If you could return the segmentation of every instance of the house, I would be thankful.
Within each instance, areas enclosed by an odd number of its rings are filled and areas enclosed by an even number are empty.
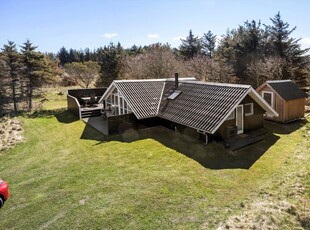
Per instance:
[[[216,137],[227,138],[233,135],[240,134],[253,130],[260,129],[263,127],[263,116],[266,112],[270,116],[278,116],[277,112],[264,100],[260,96],[250,85],[245,85],[201,82],[190,79],[179,78],[177,76],[173,79],[133,80],[115,80],[108,88],[98,102],[103,104],[106,113],[107,119],[112,121],[111,127],[124,126],[137,122],[149,122],[160,125],[169,126],[182,133],[197,133],[201,136],[205,137],[206,142],[210,140],[210,137]]]
[[[295,85],[295,83],[290,80],[277,80],[273,81],[267,81],[258,87],[256,90],[265,100],[279,115],[278,117],[274,117],[266,116],[266,119],[272,120],[284,123],[302,118],[304,117],[305,105],[305,99],[307,95]]]

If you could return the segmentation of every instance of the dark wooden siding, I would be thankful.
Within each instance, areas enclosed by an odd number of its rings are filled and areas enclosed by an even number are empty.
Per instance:
[[[134,114],[124,114],[126,115],[111,116],[107,118],[108,120],[108,134],[110,135],[114,134],[118,134],[122,133],[127,130],[135,127],[137,123],[137,119]]]
[[[243,118],[244,124],[244,132],[247,132],[258,129],[263,128],[263,115],[264,111],[250,96],[246,96],[242,101],[240,104],[245,105],[243,104],[253,103],[253,115],[245,116],[245,114]],[[227,136],[227,127],[236,125],[236,121],[237,120],[234,119],[230,120],[226,120],[220,127],[216,133],[216,135],[220,135],[221,137],[226,138]]]
[[[67,106],[69,111],[79,118],[80,118],[80,105],[77,99],[74,97],[70,95],[67,95]]]

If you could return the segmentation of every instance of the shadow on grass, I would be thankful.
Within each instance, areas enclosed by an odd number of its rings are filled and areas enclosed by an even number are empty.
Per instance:
[[[99,141],[99,144],[108,141],[108,137],[104,135],[96,129],[94,128],[90,125],[86,123],[85,127],[81,136],[80,139],[89,140],[94,140]]]
[[[65,123],[70,123],[74,122],[78,120],[79,119],[67,110],[64,108],[60,108],[62,109],[48,110],[37,110],[34,112],[30,114],[24,114],[25,117],[33,119],[38,118],[49,118],[55,116],[58,121],[58,122]]]
[[[206,168],[213,169],[234,169],[232,168],[249,169],[279,138],[270,132],[268,133],[263,141],[234,152],[228,151],[221,143],[213,142],[206,145],[200,140],[189,137],[175,132],[169,129],[160,126],[138,130],[130,129],[121,134],[106,137],[95,129],[86,124],[86,126],[81,138],[86,139],[91,139],[101,141],[97,145],[109,141],[118,141],[131,143],[138,140],[149,139],[155,140],[169,148],[173,149],[182,154],[196,161]]]
[[[292,122],[286,123],[285,124],[279,123],[272,121],[265,120],[264,123],[264,127],[265,127],[273,132],[277,134],[289,134],[297,130],[309,122],[305,119],[300,119],[302,120],[297,120]]]
[[[59,113],[56,113],[55,116],[59,122],[68,124],[69,123],[76,122],[74,121],[80,120],[75,116],[71,113],[71,112],[67,110],[62,110],[64,111],[59,111]]]

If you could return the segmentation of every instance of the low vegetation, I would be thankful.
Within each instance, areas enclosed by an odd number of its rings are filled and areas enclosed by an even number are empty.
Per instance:
[[[16,118],[2,117],[4,118],[0,118],[0,151],[4,150],[13,146],[18,143],[22,142],[23,140],[23,130],[21,122],[17,119]]]
[[[55,90],[44,94],[41,109],[32,114],[18,117],[19,121],[23,124],[25,141],[12,148],[0,152],[0,177],[8,181],[10,185],[11,196],[1,211],[1,228],[6,229],[161,229],[234,229],[238,228],[251,229],[308,229],[310,222],[310,164],[310,125],[309,121],[297,122],[285,125],[267,122],[268,133],[264,141],[232,153],[227,151],[220,144],[212,143],[206,147],[190,139],[178,136],[170,132],[154,131],[152,135],[148,136],[136,131],[108,139],[91,127],[78,120],[65,109],[65,96]]]

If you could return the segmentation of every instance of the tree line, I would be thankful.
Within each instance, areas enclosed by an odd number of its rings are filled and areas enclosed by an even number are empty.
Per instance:
[[[83,50],[67,49],[63,46],[56,54],[52,53],[43,54],[35,51],[36,47],[28,40],[22,46],[19,53],[16,48],[14,42],[10,42],[2,48],[0,59],[4,70],[0,79],[6,79],[10,84],[10,93],[13,104],[22,98],[28,98],[28,108],[31,109],[32,94],[33,88],[48,83],[52,78],[55,83],[55,75],[60,76],[56,82],[65,85],[78,85],[82,87],[107,86],[115,79],[139,79],[164,78],[171,77],[176,72],[185,77],[195,77],[199,80],[206,81],[249,84],[256,87],[267,80],[276,79],[292,79],[302,87],[309,87],[309,60],[308,49],[300,49],[300,40],[291,36],[297,27],[290,28],[289,24],[283,21],[279,12],[270,21],[270,25],[265,25],[258,21],[246,21],[235,29],[229,30],[219,38],[210,31],[204,33],[202,37],[195,36],[191,29],[186,39],[181,39],[181,45],[177,48],[173,48],[168,44],[158,43],[146,46],[133,46],[125,50],[120,43],[114,44],[112,43],[94,50],[87,48]],[[4,90],[0,88],[0,94],[6,94]]]
[[[48,83],[53,81],[54,76],[57,74],[58,68],[56,63],[45,55],[36,51],[37,47],[28,39],[20,48],[20,51],[17,50],[16,44],[12,41],[8,41],[1,50],[0,57],[0,116],[6,105],[13,104],[13,112],[16,113],[20,110],[31,110],[33,106],[34,89]],[[26,104],[27,108],[17,108],[20,103]]]

